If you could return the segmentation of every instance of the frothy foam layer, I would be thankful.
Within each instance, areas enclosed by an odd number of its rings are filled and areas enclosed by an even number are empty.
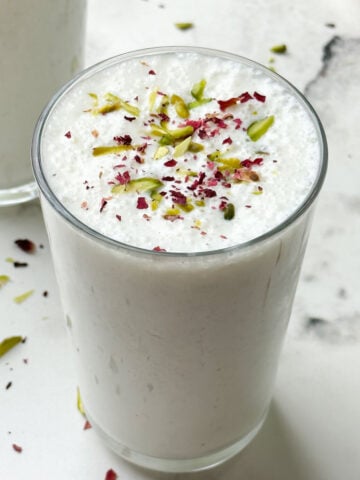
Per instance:
[[[288,218],[302,203],[313,186],[319,167],[319,147],[315,127],[301,104],[282,86],[259,70],[239,63],[194,53],[172,53],[129,60],[111,67],[76,85],[58,104],[46,126],[42,149],[43,162],[48,182],[61,203],[83,223],[105,235],[121,242],[146,249],[186,252],[215,250],[243,243],[267,232]]]

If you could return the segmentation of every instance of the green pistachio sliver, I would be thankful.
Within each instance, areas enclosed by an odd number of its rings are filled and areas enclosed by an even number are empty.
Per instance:
[[[165,135],[167,134],[167,130],[163,128],[163,127],[153,123],[151,123],[150,126],[151,130],[151,134],[156,136],[160,136]]]
[[[191,212],[194,208],[194,207],[191,203],[187,203],[185,204],[177,204],[179,208],[183,211],[187,213]]]
[[[280,45],[276,45],[270,48],[270,51],[277,54],[283,54],[287,52],[287,48],[286,44],[278,44]]]
[[[80,393],[80,390],[78,386],[77,389],[77,408],[80,413],[85,417],[86,416],[82,400]]]
[[[173,156],[176,158],[177,158],[183,155],[188,151],[191,141],[191,137],[188,137],[176,146],[174,150]]]
[[[97,107],[98,105],[98,95],[94,93],[89,93],[88,95],[92,98],[93,102],[93,107]]]
[[[14,299],[13,299],[15,303],[20,304],[22,303],[30,297],[34,292],[34,290],[30,290],[18,296],[14,297]]]
[[[7,284],[10,280],[10,277],[6,275],[0,275],[0,288]]]
[[[149,95],[149,110],[150,112],[154,112],[156,100],[157,98],[157,90],[153,90]]]
[[[200,207],[205,207],[206,204],[204,200],[197,200],[196,199],[195,204]]]
[[[97,156],[109,154],[115,154],[120,153],[124,151],[133,150],[135,146],[129,145],[115,145],[113,146],[104,146],[94,147],[92,151],[93,156]]]
[[[93,109],[93,113],[96,114],[100,114],[105,115],[112,112],[120,109],[121,107],[120,103],[109,103],[100,107]]]
[[[207,158],[211,161],[218,161],[222,154],[219,150],[217,150],[207,155]]]
[[[256,141],[260,139],[268,130],[273,124],[276,117],[272,116],[268,116],[270,117],[265,117],[265,118],[254,122],[248,127],[247,132],[248,135],[252,141]]]
[[[153,157],[156,160],[161,158],[165,156],[169,151],[169,149],[165,146],[159,146],[156,151]]]
[[[212,99],[210,98],[202,98],[202,99],[191,102],[187,104],[188,109],[192,110],[191,109],[199,107],[212,101]]]
[[[207,80],[203,79],[198,82],[199,83],[194,84],[191,90],[191,95],[197,100],[201,100],[203,97],[204,92],[206,85],[206,81]]]
[[[194,131],[194,128],[191,126],[186,126],[181,128],[173,130],[168,130],[168,134],[175,139],[181,139],[192,135]]]
[[[127,192],[144,192],[155,189],[160,188],[163,184],[159,179],[151,177],[143,177],[136,179],[130,180],[127,184],[123,185],[116,185],[111,189],[111,193],[115,194]]]
[[[226,207],[224,211],[224,219],[226,220],[230,220],[234,218],[235,214],[235,208],[233,204],[231,203],[229,203]]]
[[[198,176],[198,172],[186,169],[179,168],[175,171],[180,175],[191,177],[195,177]],[[189,150],[190,152],[190,149]]]
[[[233,170],[237,169],[241,167],[241,163],[240,159],[236,158],[219,158],[217,161],[222,164],[221,165],[219,168],[219,170]]]
[[[14,336],[6,338],[0,342],[0,358],[10,350],[23,341],[23,338],[20,336]]]
[[[186,30],[190,29],[194,27],[194,24],[191,22],[179,22],[175,23],[176,28],[178,28],[180,30]]]
[[[204,150],[204,146],[201,144],[195,142],[191,142],[188,150],[193,153],[196,153]]]
[[[136,107],[123,100],[115,95],[111,93],[107,93],[105,96],[106,101],[110,103],[110,106],[114,106],[115,108],[113,109],[117,109],[122,108],[132,115],[139,116],[140,112],[139,108]]]
[[[158,143],[160,144],[158,145],[164,145],[162,146],[169,145],[173,145],[175,141],[175,140],[170,134],[166,134],[162,136]]]
[[[175,108],[177,114],[182,118],[188,118],[189,116],[189,111],[183,99],[179,96],[174,94],[171,98],[171,104],[173,104]]]

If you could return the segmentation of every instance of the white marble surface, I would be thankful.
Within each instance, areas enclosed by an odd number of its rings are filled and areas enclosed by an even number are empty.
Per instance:
[[[308,96],[320,115],[327,133],[330,153],[330,165],[327,179],[319,201],[287,338],[282,356],[272,408],[264,427],[253,443],[231,461],[216,469],[204,473],[184,475],[165,475],[138,469],[121,460],[103,447],[92,430],[83,430],[84,420],[76,408],[76,383],[45,231],[38,202],[0,210],[0,273],[11,276],[11,282],[0,290],[0,338],[18,334],[28,337],[26,341],[0,359],[0,480],[50,479],[103,480],[110,467],[124,480],[169,480],[176,477],[194,480],[359,480],[360,476],[360,171],[360,33],[359,29],[360,3],[356,0],[287,1],[283,0],[171,0],[90,0],[88,14],[87,65],[106,57],[137,48],[175,44],[206,46],[241,54],[268,65],[271,45],[286,42],[289,54],[276,56],[274,67]],[[18,238],[28,238],[44,246],[31,255],[23,253],[13,242]],[[21,305],[14,304],[13,297],[33,288],[35,293]],[[185,32],[175,29],[174,22],[194,21],[194,28]],[[16,268],[5,260],[7,256],[29,263],[27,268]],[[22,446],[21,454],[12,449],[13,443]]]

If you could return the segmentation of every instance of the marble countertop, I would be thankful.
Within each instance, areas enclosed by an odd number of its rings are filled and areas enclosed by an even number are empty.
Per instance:
[[[76,383],[44,226],[38,201],[21,206],[0,209],[0,275],[9,275],[12,281],[0,291],[0,329],[2,338],[18,334],[27,338],[26,342],[2,357],[0,364],[0,478],[5,480],[50,479],[103,480],[111,467],[122,480],[164,480],[181,477],[197,480],[358,480],[360,475],[360,143],[358,129],[360,122],[360,3],[356,0],[287,1],[283,0],[196,0],[106,0],[89,0],[86,63],[91,64],[109,56],[139,48],[163,45],[195,45],[225,50],[244,55],[268,66],[272,44],[287,43],[288,54],[275,56],[274,68],[304,92],[318,112],[327,133],[330,154],[328,175],[319,200],[286,341],[281,360],[273,402],[267,421],[256,439],[240,454],[222,466],[204,473],[168,475],[139,469],[118,458],[102,445],[91,429],[84,431],[84,420],[76,407]],[[30,238],[39,247],[31,256],[18,249],[13,241],[19,238]],[[19,306],[12,300],[16,296],[33,288],[34,294]],[[174,22],[193,22],[195,27],[186,31],[177,30]],[[6,261],[7,256],[28,264],[28,268],[16,268]],[[22,453],[14,451],[12,444],[22,446]]]

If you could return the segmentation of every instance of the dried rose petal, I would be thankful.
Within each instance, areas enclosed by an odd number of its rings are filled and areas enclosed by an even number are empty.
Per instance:
[[[233,139],[232,141],[231,137],[227,137],[227,138],[223,140],[222,144],[227,144],[231,145],[233,143]]]
[[[69,139],[72,137],[70,136],[72,136],[70,131],[66,132],[64,136]]]
[[[148,208],[148,204],[145,198],[146,197],[138,197],[137,202],[137,209],[146,209]]]
[[[34,253],[36,249],[35,243],[28,239],[16,239],[14,243],[22,250],[27,253]]]
[[[164,252],[166,252],[166,249],[161,248],[160,246],[157,246],[153,248],[153,251]]]
[[[156,75],[156,72],[155,71],[151,69],[151,70],[148,71],[148,74],[151,75]]]
[[[23,449],[22,448],[22,447],[16,444],[12,444],[12,447],[16,452],[21,453]]]
[[[168,167],[172,167],[176,165],[177,163],[178,162],[174,159],[173,159],[166,161],[164,164],[164,166]]]
[[[257,100],[263,103],[266,101],[266,96],[259,93],[255,91],[253,94],[253,97]]]
[[[118,477],[116,473],[113,469],[109,469],[106,473],[105,480],[117,480]]]
[[[84,425],[83,430],[91,429],[92,427],[89,421],[87,420],[86,420]]]

